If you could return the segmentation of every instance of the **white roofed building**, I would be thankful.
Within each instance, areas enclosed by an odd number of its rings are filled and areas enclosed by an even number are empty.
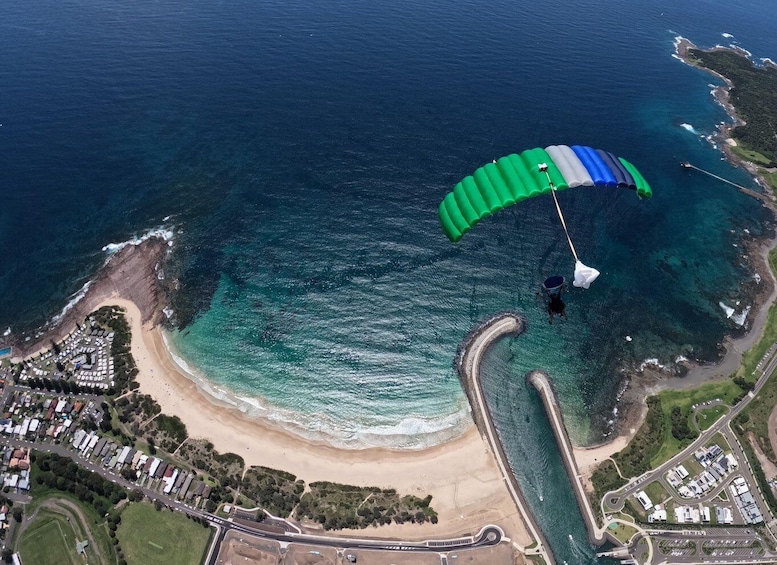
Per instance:
[[[644,491],[638,491],[635,495],[637,499],[641,504],[646,511],[651,509],[653,506],[652,502]]]

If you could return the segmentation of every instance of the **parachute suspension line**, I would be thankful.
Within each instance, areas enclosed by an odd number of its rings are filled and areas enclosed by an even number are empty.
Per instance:
[[[547,165],[543,163],[540,166],[540,170],[545,173],[549,184],[557,212],[566,236],[572,254],[576,262],[580,262],[572,241],[568,232],[567,226],[558,201],[556,195],[556,188],[551,179],[547,169]]]

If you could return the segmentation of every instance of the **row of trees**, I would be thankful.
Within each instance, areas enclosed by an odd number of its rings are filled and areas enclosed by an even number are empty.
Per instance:
[[[91,386],[79,385],[78,383],[64,379],[53,379],[47,378],[31,377],[25,382],[29,387],[33,389],[53,391],[59,394],[86,394],[103,395],[103,390]],[[105,394],[115,394],[115,389],[109,388]]]
[[[616,462],[623,475],[629,477],[637,477],[651,468],[650,463],[663,443],[666,436],[666,425],[661,402],[659,396],[652,396],[647,399],[648,411],[646,418],[640,429],[626,448],[612,457]]]
[[[127,497],[127,493],[124,488],[80,466],[69,458],[60,456],[54,453],[34,452],[33,480],[36,484],[44,485],[50,488],[75,494],[82,501],[93,506],[99,515],[103,515],[111,507]]]

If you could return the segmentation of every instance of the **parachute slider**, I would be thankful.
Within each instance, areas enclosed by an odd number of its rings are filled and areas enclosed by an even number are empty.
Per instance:
[[[548,186],[551,190],[551,192],[555,192],[557,189],[552,180],[549,171],[549,167],[546,162],[538,163],[538,167],[539,171],[544,173],[548,182]],[[555,200],[555,194],[554,197]]]
[[[576,259],[573,285],[578,288],[588,289],[591,283],[595,281],[601,273],[594,268],[586,266],[580,261]]]

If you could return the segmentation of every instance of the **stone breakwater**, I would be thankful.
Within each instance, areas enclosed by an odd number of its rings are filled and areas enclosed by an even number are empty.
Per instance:
[[[526,323],[522,314],[517,311],[502,311],[479,323],[470,330],[460,343],[457,349],[454,365],[461,384],[468,398],[472,416],[478,430],[484,435],[485,425],[479,412],[474,409],[477,400],[473,398],[473,383],[470,377],[472,369],[473,347],[482,337],[485,332],[496,325],[502,329],[485,344],[480,344],[480,348],[485,349],[492,343],[502,337],[510,335],[516,337],[523,333]]]
[[[556,563],[545,538],[539,526],[531,513],[510,465],[509,461],[498,435],[485,399],[480,379],[480,365],[484,352],[497,340],[507,335],[518,336],[524,331],[526,324],[524,317],[518,312],[509,311],[496,314],[478,325],[469,332],[459,346],[455,360],[456,371],[469,400],[473,419],[477,428],[486,441],[494,456],[505,483],[526,527],[535,543],[524,550],[526,555],[540,555],[548,565],[552,565]]]
[[[549,377],[541,371],[532,371],[527,376],[527,380],[539,393],[544,405],[560,451],[564,465],[572,485],[575,496],[586,524],[589,540],[595,545],[602,545],[606,540],[604,530],[598,526],[592,507],[586,495],[581,473],[578,468],[574,457],[572,445],[563,419],[563,415]]]

